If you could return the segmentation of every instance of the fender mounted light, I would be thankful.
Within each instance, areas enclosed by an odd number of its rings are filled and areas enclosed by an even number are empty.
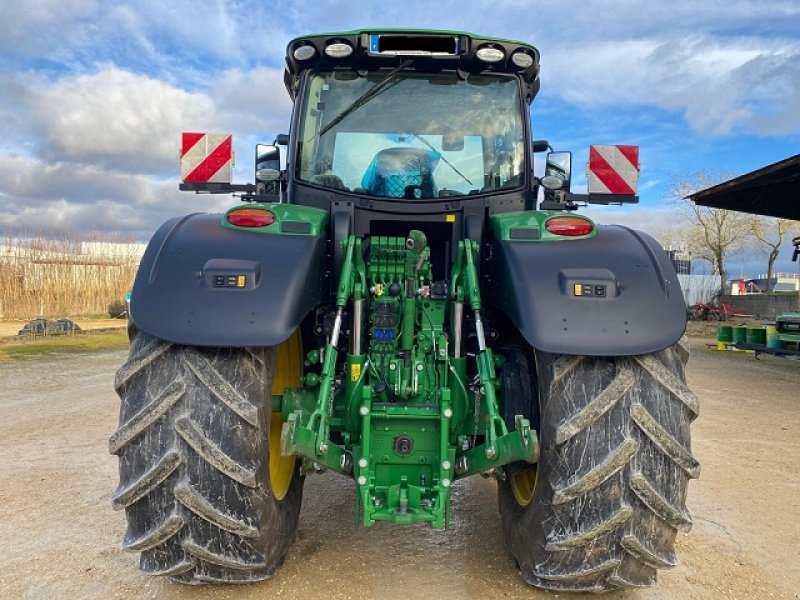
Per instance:
[[[547,231],[556,235],[575,237],[587,235],[593,231],[594,227],[592,222],[582,218],[570,216],[568,217],[554,217],[546,221],[545,228]]]
[[[227,222],[234,226],[243,227],[265,227],[274,223],[276,219],[275,214],[268,210],[256,208],[242,208],[231,210],[226,216]]]

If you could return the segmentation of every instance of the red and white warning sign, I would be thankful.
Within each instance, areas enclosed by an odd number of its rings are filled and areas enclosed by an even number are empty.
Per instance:
[[[232,138],[231,134],[207,133],[191,133],[183,132],[182,137],[181,166],[181,181],[186,182],[203,182],[230,183],[232,179],[233,154],[232,147]]]
[[[591,145],[587,173],[589,193],[631,195],[635,196],[640,172],[639,155],[639,147],[628,145]]]

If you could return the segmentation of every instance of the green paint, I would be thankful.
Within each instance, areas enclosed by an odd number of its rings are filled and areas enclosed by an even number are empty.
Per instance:
[[[446,528],[449,515],[450,485],[457,478],[492,470],[518,460],[533,462],[538,458],[538,441],[528,422],[520,417],[515,430],[508,432],[498,406],[496,366],[499,362],[488,348],[477,354],[477,382],[468,381],[468,359],[455,356],[450,344],[448,319],[454,301],[465,301],[476,318],[482,306],[476,265],[477,245],[470,241],[461,241],[449,291],[433,286],[430,250],[423,232],[412,230],[407,237],[371,237],[368,256],[364,257],[362,239],[352,236],[345,242],[345,256],[336,295],[336,307],[352,311],[352,301],[363,303],[364,311],[362,355],[347,354],[340,362],[338,348],[330,341],[322,351],[313,350],[307,354],[306,387],[288,391],[272,404],[285,415],[284,450],[302,456],[307,469],[317,464],[356,479],[356,517],[366,527],[381,521],[403,524],[426,522],[437,528]]]
[[[762,326],[763,327],[751,328],[747,328],[746,335],[746,342],[752,344],[766,345],[766,329]]]
[[[800,330],[795,322],[800,319],[800,313],[795,312],[780,314],[777,320],[777,327],[776,331],[778,339],[790,349],[796,349],[800,350]]]
[[[255,203],[249,203],[235,206],[228,210],[223,217],[221,222],[222,226],[231,229],[264,233],[286,235],[306,235],[317,236],[323,233],[329,215],[327,211],[306,206],[280,203],[275,204]],[[240,209],[265,209],[271,211],[276,217],[275,222],[265,227],[241,227],[230,224],[227,220],[227,215],[231,212]],[[308,223],[310,227],[308,233],[293,233],[280,230],[283,222]]]
[[[490,225],[497,240],[531,243],[555,241],[567,241],[585,239],[596,237],[597,231],[595,223],[586,216],[577,214],[558,211],[544,211],[528,210],[530,211],[512,212],[494,215],[490,219]],[[578,217],[590,222],[595,226],[589,235],[572,237],[555,235],[545,229],[545,221],[557,217]],[[538,232],[538,237],[520,237],[520,231],[533,231]],[[512,235],[512,231],[517,234],[517,238]]]

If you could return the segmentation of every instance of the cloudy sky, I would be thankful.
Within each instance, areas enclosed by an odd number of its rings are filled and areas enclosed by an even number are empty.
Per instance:
[[[624,143],[641,145],[640,206],[594,211],[601,222],[621,222],[649,230],[674,218],[665,201],[674,182],[696,174],[744,173],[800,152],[800,2],[751,0],[646,2],[638,0],[581,1],[503,0],[480,2],[409,0],[397,4],[331,0],[311,2],[261,1],[202,1],[0,0],[0,159],[0,232],[54,228],[111,233],[144,240],[167,218],[188,212],[220,210],[231,204],[231,199],[178,193],[180,131],[231,131],[238,157],[235,178],[242,183],[251,180],[253,145],[286,131],[291,106],[281,80],[286,42],[305,33],[376,26],[454,29],[529,41],[542,51],[542,90],[532,108],[536,138],[547,138],[556,149],[573,150],[577,173],[576,192],[586,183],[581,175],[590,143]],[[729,271],[762,269],[752,256],[733,259]],[[797,271],[785,254],[779,263],[781,270]]]

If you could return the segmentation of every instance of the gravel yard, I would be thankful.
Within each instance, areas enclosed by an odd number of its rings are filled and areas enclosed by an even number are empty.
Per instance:
[[[125,515],[112,511],[110,497],[117,483],[116,458],[108,454],[107,439],[116,427],[118,404],[112,385],[114,371],[123,361],[126,353],[117,351],[0,363],[0,563],[0,597],[32,599],[179,598],[251,599],[259,598],[547,598],[562,597],[530,588],[521,581],[502,543],[495,482],[477,477],[454,486],[452,527],[443,533],[424,527],[377,526],[368,530],[354,527],[352,482],[327,473],[307,478],[298,540],[272,580],[244,587],[191,588],[139,575],[136,556],[120,550]],[[701,414],[693,427],[693,450],[703,466],[700,478],[690,484],[689,505],[694,517],[694,529],[677,540],[679,567],[661,574],[658,587],[608,596],[617,599],[800,599],[800,362],[766,357],[757,361],[749,353],[713,352],[695,339],[688,371],[689,384],[701,400]]]

